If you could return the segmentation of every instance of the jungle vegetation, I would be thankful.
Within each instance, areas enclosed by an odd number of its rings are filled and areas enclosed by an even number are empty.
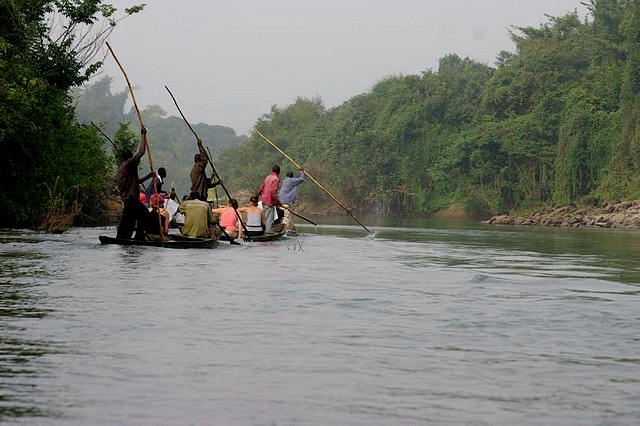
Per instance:
[[[430,215],[456,205],[473,217],[527,210],[550,204],[592,204],[640,197],[640,0],[589,0],[586,18],[574,12],[549,19],[537,27],[512,27],[513,52],[499,52],[492,66],[453,54],[440,58],[438,68],[415,75],[392,75],[381,79],[370,90],[327,109],[320,98],[300,98],[287,106],[275,106],[256,121],[255,128],[276,143],[353,210],[373,215]],[[86,205],[95,205],[108,188],[115,165],[110,146],[90,123],[99,124],[106,134],[135,141],[138,127],[132,114],[123,112],[127,93],[110,94],[110,76],[83,87],[100,62],[80,63],[70,45],[53,43],[43,17],[54,6],[59,14],[94,23],[103,10],[98,7],[79,19],[70,5],[85,3],[103,6],[101,1],[33,1],[1,0],[0,53],[0,146],[5,153],[16,152],[1,168],[9,182],[4,197],[9,206],[0,213],[0,226],[35,226],[42,223],[54,199],[81,206],[80,218],[92,215]],[[285,170],[295,168],[255,133],[246,138],[225,127],[201,123],[193,127],[215,152],[216,169],[231,192],[253,190],[275,163]],[[150,124],[149,137],[156,165],[165,166],[186,194],[195,140],[180,118],[170,116],[154,105],[143,111]],[[312,184],[300,187],[300,199],[320,203],[327,200]]]
[[[382,79],[367,92],[354,97],[338,107],[325,109],[320,99],[300,99],[284,108],[275,106],[257,121],[256,128],[353,205],[372,215],[428,215],[458,204],[469,216],[484,217],[495,214],[527,211],[544,205],[591,204],[640,197],[640,1],[594,0],[588,2],[588,16],[581,20],[575,11],[561,17],[551,17],[537,28],[512,27],[511,35],[516,51],[499,53],[494,68],[453,54],[440,59],[438,69],[417,75],[396,75]],[[288,163],[255,134],[243,146],[226,152],[221,158],[221,173],[242,182],[244,172],[256,177],[271,169],[269,165]],[[312,185],[301,186],[301,198],[317,195]],[[226,166],[240,163],[249,165],[243,170]]]
[[[94,209],[101,205],[101,196],[111,177],[107,171],[110,165],[102,140],[95,131],[77,123],[69,90],[82,84],[101,67],[101,62],[96,60],[97,51],[119,20],[142,10],[143,6],[132,6],[121,14],[111,5],[98,0],[75,1],[69,0],[0,0],[0,151],[5,155],[1,164],[3,180],[3,207],[0,211],[0,227],[29,227],[55,231],[72,219],[93,214]]]

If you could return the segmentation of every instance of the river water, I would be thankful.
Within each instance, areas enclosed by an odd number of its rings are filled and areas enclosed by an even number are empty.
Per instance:
[[[178,250],[138,247],[100,246],[97,235],[116,235],[113,228],[80,228],[61,235],[0,231],[0,373],[0,421],[8,424],[141,425],[640,425],[640,231],[492,227],[460,222],[395,221],[372,227],[373,237],[346,219],[314,227],[299,225],[303,235],[272,243],[223,244],[212,250]]]

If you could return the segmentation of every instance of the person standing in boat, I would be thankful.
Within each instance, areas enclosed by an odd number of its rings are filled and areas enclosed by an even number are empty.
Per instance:
[[[275,209],[282,204],[278,197],[278,192],[280,168],[277,164],[272,167],[272,171],[268,176],[267,175],[257,191],[261,194],[262,207],[264,211],[266,228],[265,227],[265,232],[271,232],[273,228],[275,216]]]
[[[264,230],[266,226],[264,210],[258,207],[258,196],[251,196],[248,207],[242,207],[237,209],[238,212],[242,212],[246,214],[245,227],[246,225],[246,235],[241,226],[239,230],[239,237],[245,237],[243,236],[252,237],[264,235]]]
[[[198,199],[206,202],[208,189],[216,186],[222,182],[218,181],[211,183],[211,179],[206,176],[206,167],[208,163],[207,159],[207,155],[200,140],[198,140],[197,145],[198,145],[199,153],[194,156],[194,164],[190,173],[191,185],[191,191],[196,191],[198,194]]]
[[[282,183],[278,196],[284,210],[284,215],[283,222],[288,232],[296,233],[296,229],[293,220],[292,215],[289,210],[293,205],[297,198],[298,187],[305,179],[305,175],[303,169],[298,169],[298,173],[296,177],[293,176],[293,172],[289,171]]]
[[[209,238],[213,234],[211,229],[217,222],[213,214],[209,205],[206,201],[199,199],[200,194],[195,190],[190,193],[189,199],[180,204],[178,211],[185,215],[184,225],[181,232],[185,236],[192,238]]]
[[[146,134],[146,127],[141,127],[142,138],[142,142],[137,152],[134,155],[129,149],[125,149],[122,153],[122,161],[116,173],[116,181],[123,207],[121,219],[117,229],[117,238],[122,239],[130,239],[135,231],[135,239],[140,240],[145,240],[145,221],[147,217],[148,211],[147,207],[140,201],[140,184],[150,176],[150,174],[141,180],[139,179],[138,170],[139,163],[147,148]]]

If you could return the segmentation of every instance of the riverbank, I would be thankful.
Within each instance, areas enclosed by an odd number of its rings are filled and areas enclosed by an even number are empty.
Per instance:
[[[482,222],[483,224],[498,225],[550,226],[555,227],[587,227],[610,228],[640,228],[640,199],[636,200],[620,202],[615,204],[607,203],[600,207],[578,207],[571,204],[560,207],[551,207],[540,209],[528,217],[508,215],[498,215]]]

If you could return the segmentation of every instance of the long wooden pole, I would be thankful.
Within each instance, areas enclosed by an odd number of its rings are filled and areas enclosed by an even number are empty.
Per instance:
[[[318,226],[318,224],[310,219],[303,216],[298,213],[295,212],[289,208],[283,206],[281,206],[287,210],[292,214],[316,226]],[[244,177],[248,179],[252,186],[256,195],[259,191],[258,188],[255,184],[255,183],[251,177],[243,173]]]
[[[222,181],[218,175],[217,174],[214,168],[211,160],[212,156],[208,146],[207,145],[206,149],[209,161],[207,162],[211,163],[211,166],[213,170],[213,176],[217,181],[222,183]],[[213,187],[215,196],[216,206],[220,206],[219,205],[218,193],[217,188]]]
[[[115,143],[103,132],[101,128],[91,121],[91,125],[104,137],[109,141],[115,151],[116,148]]]
[[[148,160],[151,172],[154,172],[151,150],[147,140],[146,129],[144,125],[140,111],[137,104],[134,91],[126,72],[108,42],[105,43],[124,76],[128,87],[141,129],[142,137],[146,145]],[[155,178],[154,181],[155,184]]]
[[[362,227],[369,233],[372,232],[365,226],[344,206],[323,186],[308,173],[308,171],[304,170],[306,176],[313,182],[322,190],[340,207],[344,210]],[[304,169],[300,165],[285,152],[282,150],[274,143],[265,136],[260,131],[256,130],[256,133],[272,146],[293,164],[300,169]]]
[[[141,129],[142,133],[142,137],[145,143],[146,143],[148,159],[150,170],[153,174],[154,170],[152,158],[150,146],[149,146],[146,134],[146,129],[144,125],[140,111],[137,104],[134,91],[126,72],[108,42],[105,43],[124,76],[128,87],[137,116]],[[155,184],[155,178],[154,180],[154,186]]]
[[[151,174],[155,174],[150,147],[148,143],[146,127],[144,125],[140,111],[137,104],[134,91],[127,74],[108,42],[105,42],[106,45],[113,57],[124,76],[125,80],[127,84],[140,126],[141,130],[142,143],[145,143],[147,154]],[[158,214],[159,225],[160,229],[160,237],[161,241],[164,241],[164,228],[162,227],[161,216],[162,215]],[[157,193],[157,183],[155,178],[153,176],[154,192]]]
[[[304,220],[316,226],[318,226],[318,224],[312,220],[303,216],[298,213],[295,212],[289,208],[282,206],[284,208],[290,212],[291,214]]]
[[[190,124],[181,110],[174,96],[167,86],[165,86],[181,116],[188,127],[194,135],[196,139],[198,144],[202,144],[201,140]],[[231,196],[227,189],[223,183],[215,169],[214,165],[206,151],[203,150],[207,158],[208,163],[211,165],[213,172],[214,176],[220,183],[229,201],[231,200]],[[236,208],[232,206],[241,225],[246,234],[247,231],[246,226]],[[228,235],[224,229],[220,226],[221,231],[229,238],[231,244],[240,244],[235,242],[233,238]]]

